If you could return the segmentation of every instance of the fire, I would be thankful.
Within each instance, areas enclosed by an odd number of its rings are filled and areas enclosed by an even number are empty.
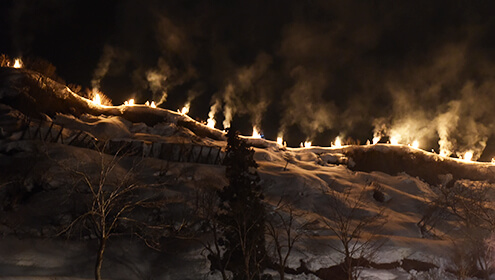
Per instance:
[[[301,148],[310,148],[312,146],[312,142],[310,141],[306,141],[303,143],[302,141],[300,144]]]
[[[473,151],[467,151],[462,158],[465,161],[471,161],[473,157]]]
[[[185,115],[189,113],[190,105],[189,101],[179,112],[181,113],[179,114]]]
[[[419,147],[419,141],[415,140],[415,142],[414,140],[411,146],[414,148],[418,149]]]
[[[94,104],[101,105],[101,98],[99,94],[100,93],[96,93],[93,98],[92,101]]]
[[[492,158],[491,161],[492,164],[495,164],[495,158]]]
[[[283,136],[278,136],[277,139],[277,144],[279,144],[281,146],[285,146],[284,143]]]
[[[331,143],[331,147],[336,148],[341,148],[342,146],[342,144],[340,136],[337,136],[335,140],[335,143]]]
[[[372,141],[373,145],[377,144],[381,139],[381,137],[377,136],[375,137],[373,137]]]
[[[390,139],[390,144],[394,145],[398,145],[399,143],[399,141],[397,137],[395,136],[391,136]]]
[[[255,138],[261,138],[261,135],[258,130],[255,126],[253,126],[253,130],[252,137]]]
[[[22,68],[23,66],[22,60],[19,58],[15,59],[15,61],[13,67],[16,68]]]
[[[440,151],[439,155],[445,157],[446,157],[450,156],[451,152],[445,149],[440,149]]]
[[[124,102],[124,105],[127,106],[134,106],[135,104],[135,100],[133,99],[129,99],[129,100]]]
[[[214,119],[210,118],[207,120],[207,126],[211,128],[215,128],[216,122]]]
[[[154,101],[151,102],[151,104],[148,100],[147,102],[146,100],[145,105],[146,106],[153,108],[156,108],[156,105]]]

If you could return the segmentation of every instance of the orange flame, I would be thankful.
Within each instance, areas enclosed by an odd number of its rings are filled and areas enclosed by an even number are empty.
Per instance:
[[[22,68],[23,66],[22,60],[19,58],[15,59],[15,61],[13,67],[16,68]]]
[[[210,118],[207,120],[207,126],[211,128],[215,128],[216,122],[214,119]]]
[[[189,101],[179,112],[180,114],[185,115],[189,113],[190,105]]]
[[[129,99],[129,100],[124,102],[124,105],[127,106],[134,106],[135,104],[135,100],[133,99]]]
[[[399,139],[395,136],[391,136],[390,139],[390,144],[393,145],[398,145],[399,143]]]
[[[301,142],[300,144],[301,148],[310,148],[312,146],[312,142],[310,141],[304,141],[306,142]]]
[[[331,147],[334,148],[341,148],[342,146],[342,142],[340,136],[337,136],[334,143],[331,143]]]
[[[470,162],[468,161],[472,161],[473,155],[473,151],[467,151],[462,158],[462,160]]]
[[[252,137],[255,138],[261,138],[261,135],[258,130],[255,126],[253,126],[253,130]]]
[[[411,145],[413,148],[419,149],[419,141],[415,140]]]
[[[157,108],[157,107],[154,101],[152,101],[150,105],[151,108]]]
[[[101,105],[101,98],[99,94],[97,93],[96,93],[92,100],[93,103],[99,105]]]

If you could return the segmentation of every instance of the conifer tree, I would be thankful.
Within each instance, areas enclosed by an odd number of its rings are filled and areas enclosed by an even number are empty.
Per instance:
[[[262,195],[259,176],[255,170],[258,166],[253,158],[254,150],[249,148],[245,142],[238,137],[238,132],[230,130],[228,134],[228,142],[224,164],[226,168],[226,176],[229,181],[229,185],[224,187],[219,193],[220,203],[217,218],[222,228],[223,235],[220,244],[226,249],[222,257],[224,263],[227,263],[227,269],[233,272],[234,279],[243,280],[260,279],[264,266],[264,259],[266,255],[264,231],[265,221],[265,210],[262,201]]]

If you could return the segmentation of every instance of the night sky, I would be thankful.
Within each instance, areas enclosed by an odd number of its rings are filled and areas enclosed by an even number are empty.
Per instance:
[[[217,127],[223,129],[224,116],[233,115],[233,123],[244,134],[250,134],[252,125],[259,125],[267,138],[275,139],[282,131],[290,146],[297,146],[301,141],[310,140],[317,145],[328,146],[337,135],[364,143],[375,136],[382,136],[382,142],[395,135],[404,145],[418,139],[425,150],[448,150],[456,156],[470,150],[484,161],[495,156],[495,12],[495,1],[317,1],[305,0],[263,1],[178,1],[2,0],[0,34],[2,41],[0,52],[13,56],[45,58],[57,67],[57,73],[69,83],[76,83],[88,88],[98,87],[118,105],[133,96],[139,104],[149,100],[159,100],[165,91],[168,99],[160,107],[175,110],[191,100],[190,116],[199,120],[207,120],[211,105],[218,104]]]

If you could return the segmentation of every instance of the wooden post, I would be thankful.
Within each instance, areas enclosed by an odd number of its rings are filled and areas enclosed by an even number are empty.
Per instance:
[[[25,129],[23,131],[19,140],[23,140],[26,130],[28,130],[29,135],[30,134],[29,130],[30,128],[31,119],[28,119],[28,122]]]
[[[203,146],[200,146],[200,150],[198,154],[198,157],[197,157],[195,162],[198,163],[199,163],[201,156],[203,148]]]
[[[38,134],[39,131],[40,133],[40,139],[42,139],[41,133],[40,130],[43,120],[41,118],[39,125],[34,134],[32,138],[34,140],[35,137],[36,139],[36,135]]]
[[[43,137],[43,141],[47,141],[46,140],[49,134],[51,135],[51,130],[53,126],[54,123],[52,122],[48,129],[48,130],[44,138]]]
[[[191,147],[189,153],[188,157],[187,162],[193,162],[193,158],[192,160],[193,155],[194,145],[192,144],[189,146]]]
[[[221,150],[221,148],[218,148],[218,152],[216,157],[213,163],[213,164],[217,164],[217,162],[219,158]]]
[[[181,162],[183,149],[184,144],[181,144],[180,147],[179,154],[177,162]]]
[[[63,129],[63,125],[62,127],[61,125],[60,130],[55,139],[54,143],[57,143],[60,136],[61,142],[63,145],[63,138],[61,137]]]
[[[81,129],[78,134],[72,139],[71,140],[68,144],[69,145],[70,145],[81,135],[82,131]]]

